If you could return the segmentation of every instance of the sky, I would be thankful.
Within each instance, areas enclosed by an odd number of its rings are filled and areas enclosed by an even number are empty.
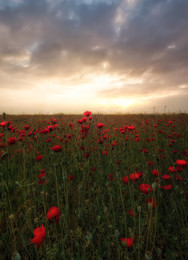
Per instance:
[[[0,113],[4,112],[13,114],[20,113],[33,114],[42,113],[46,114],[61,113],[82,113],[87,110],[97,113],[117,113],[188,112],[188,0],[182,0],[0,0]]]

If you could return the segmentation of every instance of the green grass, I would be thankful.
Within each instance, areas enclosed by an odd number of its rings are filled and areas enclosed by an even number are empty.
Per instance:
[[[177,167],[176,160],[188,160],[188,114],[157,115],[138,115],[94,115],[92,121],[88,121],[83,125],[90,125],[84,139],[81,138],[81,125],[76,121],[84,116],[80,115],[32,116],[6,116],[17,130],[13,132],[0,126],[0,133],[4,134],[1,139],[0,154],[4,151],[8,155],[1,155],[0,164],[0,232],[0,259],[10,259],[15,251],[19,252],[21,259],[109,259],[141,259],[165,259],[169,260],[180,259],[187,259],[188,227],[188,210],[186,197],[188,176],[187,165],[175,173],[170,173],[168,169],[171,166]],[[43,224],[47,234],[40,248],[30,242],[33,237],[33,230]],[[58,206],[60,214],[60,218],[58,222],[46,218],[47,211],[54,206]],[[46,135],[39,132],[50,124],[53,118],[58,119],[58,127]],[[144,175],[137,180],[124,183],[122,178],[140,170]],[[42,168],[46,171],[46,184],[39,185],[37,176]],[[148,184],[153,187],[153,191],[147,194],[142,193],[138,187],[143,183]],[[121,242],[120,238],[134,238],[133,246],[129,248]],[[20,131],[28,123],[31,127],[19,142]],[[157,205],[154,209],[145,202],[149,198],[156,199]],[[17,137],[17,142],[12,145],[7,145],[7,141],[10,136]],[[120,128],[131,125],[135,126],[135,130],[126,130],[122,134]],[[54,152],[51,147],[59,144],[63,147],[61,152]],[[173,187],[169,190],[165,190],[160,187],[171,183]],[[156,168],[162,173],[157,177],[151,172]],[[37,153],[44,156],[40,162],[35,160]],[[160,177],[165,174],[170,175],[171,180],[164,180]],[[100,122],[104,124],[104,128],[99,130],[96,125]],[[98,144],[98,139],[106,135],[102,144]],[[28,132],[34,129],[35,134],[28,136]],[[178,180],[174,178],[177,173],[183,180]],[[75,125],[72,129],[68,126],[69,121]],[[133,210],[134,216],[129,216],[129,209]],[[117,140],[117,146],[112,146],[113,140]],[[148,149],[147,153],[142,152],[141,149]],[[154,165],[149,165],[147,161],[152,161]],[[113,180],[109,178],[108,174],[112,174]],[[52,138],[50,142],[45,142],[48,138]],[[88,152],[89,158],[83,157]],[[73,175],[74,179],[67,179]],[[105,128],[110,130],[104,133]],[[71,138],[66,137],[71,133]],[[80,150],[81,145],[85,150]],[[96,171],[91,170],[96,166]],[[0,122],[4,121],[0,116]],[[151,142],[145,140],[151,138]],[[103,152],[107,150],[107,156]],[[160,134],[159,130],[165,132]],[[141,140],[136,141],[136,137]]]

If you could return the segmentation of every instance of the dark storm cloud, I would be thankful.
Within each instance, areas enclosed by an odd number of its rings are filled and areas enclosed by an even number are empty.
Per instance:
[[[119,96],[128,96],[158,93],[178,90],[185,93],[186,88],[178,88],[179,86],[188,84],[188,0],[160,0],[156,1],[146,0],[102,1],[98,0],[53,0],[12,0],[8,1],[0,1],[0,64],[2,73],[21,75],[22,73],[26,77],[62,77],[77,74],[83,75],[92,72],[100,73],[102,62],[108,62],[110,66],[106,69],[106,73],[115,74],[120,76],[139,77],[143,78],[143,83],[138,85],[130,85],[125,83],[121,88],[114,87],[108,90],[99,92],[98,96],[104,97]]]

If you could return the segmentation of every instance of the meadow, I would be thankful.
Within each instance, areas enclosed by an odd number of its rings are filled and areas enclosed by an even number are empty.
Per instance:
[[[188,237],[188,114],[121,115],[95,115],[87,111],[81,115],[7,115],[5,119],[0,115],[0,243],[0,259],[42,259],[46,260],[59,259],[69,260],[73,259],[104,260],[123,259],[160,260],[188,259],[187,251]]]

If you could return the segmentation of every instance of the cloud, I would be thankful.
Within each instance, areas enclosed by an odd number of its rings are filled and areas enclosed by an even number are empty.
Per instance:
[[[62,83],[61,88],[66,88],[70,85],[76,87],[81,84],[90,84],[91,75],[95,75],[100,78],[104,73],[118,79],[110,82],[108,86],[96,90],[96,97],[111,98],[112,96],[119,97],[138,97],[155,95],[160,96],[176,93],[180,96],[188,90],[178,87],[188,84],[188,21],[187,16],[188,0],[160,0],[156,1],[146,0],[82,0],[12,0],[0,2],[0,64],[1,68],[0,79],[2,83],[0,88],[34,88],[38,86],[38,82],[57,81]],[[143,83],[131,84],[127,83],[132,78],[139,78]]]

